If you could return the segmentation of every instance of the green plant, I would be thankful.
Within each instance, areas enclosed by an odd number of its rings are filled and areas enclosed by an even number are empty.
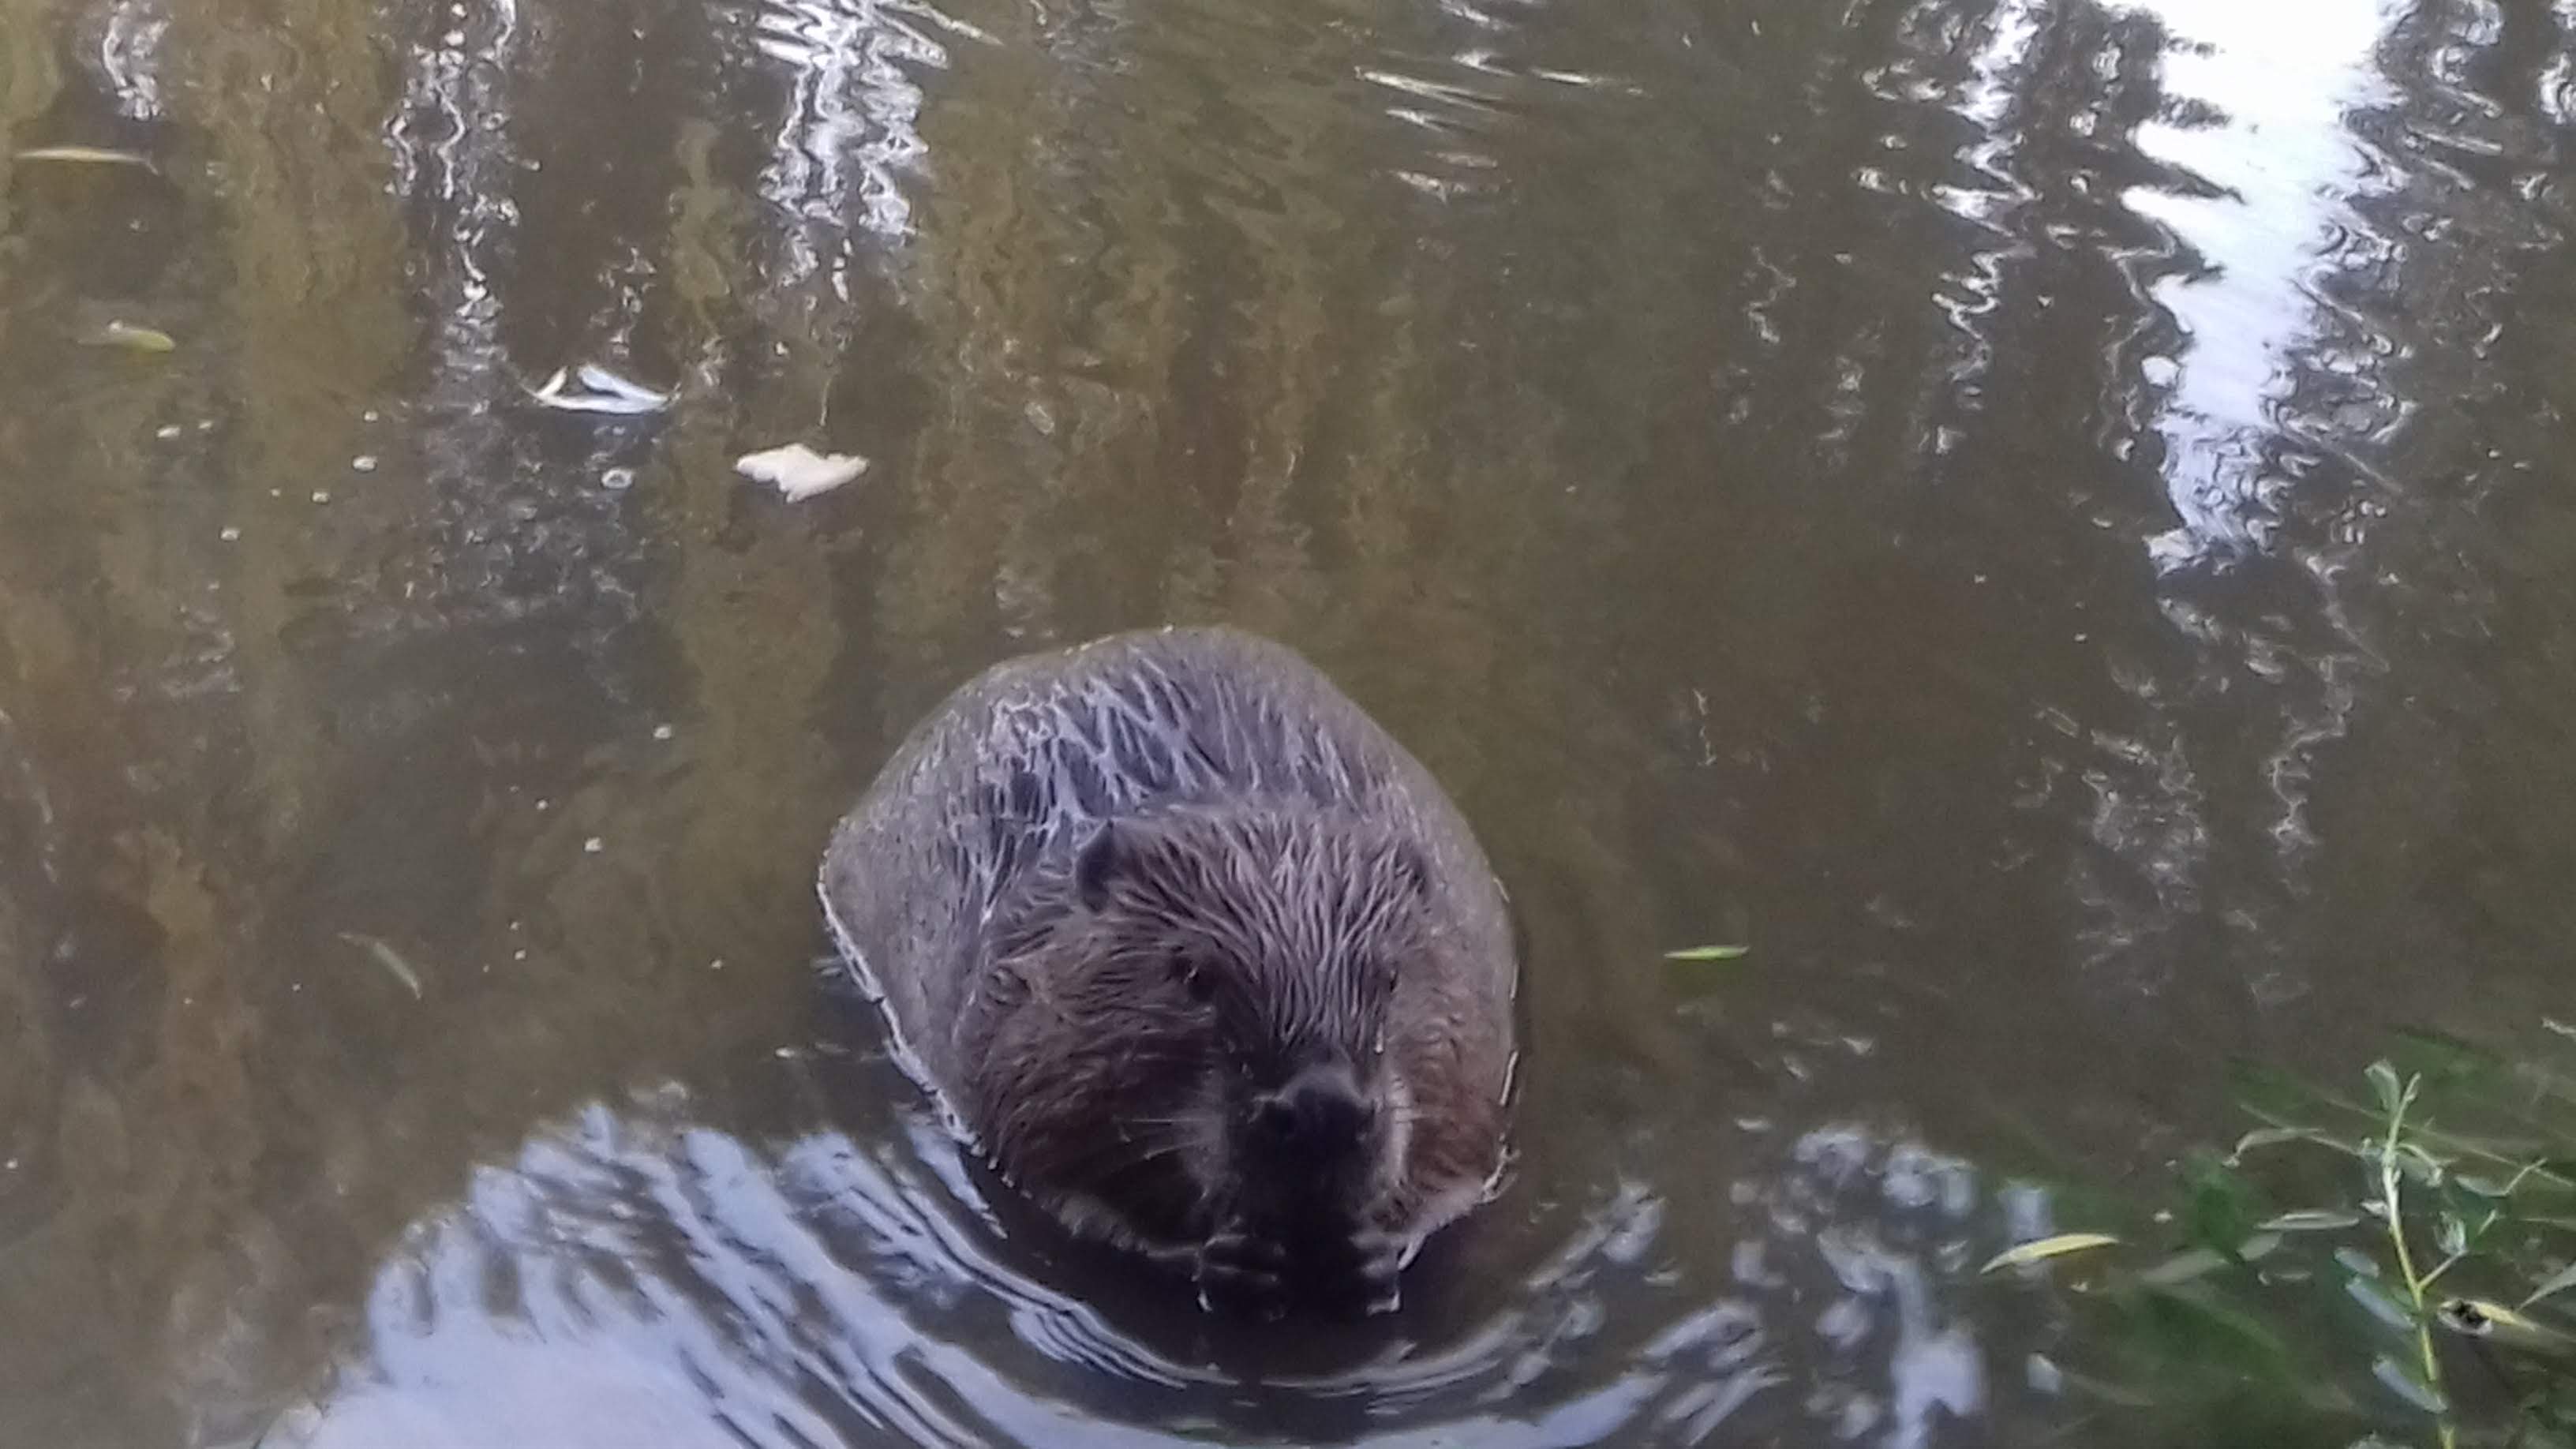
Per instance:
[[[2409,1354],[2375,1356],[2372,1375],[2431,1419],[2432,1436],[2445,1449],[2465,1442],[2566,1444],[2576,1432],[2566,1374],[2576,1359],[2576,1325],[2555,1319],[2557,1294],[2576,1285],[2576,1136],[2576,1093],[2565,1076],[2540,1062],[2513,1062],[2433,1037],[2410,1038],[2407,1070],[2386,1059],[2367,1068],[2367,1104],[2294,1089],[2254,1108],[2267,1124],[2241,1140],[2230,1160],[2241,1162],[2249,1152],[2295,1146],[2337,1154],[2360,1166],[2364,1189],[2357,1216],[2330,1207],[2281,1216],[2273,1224],[2374,1238],[2393,1290],[2375,1299],[2362,1264],[2345,1255],[2352,1294],[2412,1341]],[[2463,1370],[2481,1371],[2503,1390],[2507,1405],[2474,1420],[2461,1403]],[[2494,1296],[2435,1292],[2474,1277]]]
[[[2367,1096],[2347,1097],[2259,1068],[2240,1072],[2238,1098],[2259,1122],[2226,1156],[2204,1155],[2184,1165],[2187,1199],[2126,1242],[2161,1234],[2184,1240],[2164,1259],[2135,1267],[2107,1234],[2067,1234],[2007,1250],[1987,1267],[2032,1266],[2063,1254],[2095,1272],[2103,1291],[2085,1295],[2069,1347],[2094,1370],[2082,1382],[2111,1402],[2192,1416],[2194,1442],[2576,1449],[2576,1199],[2576,1078],[2540,1053],[2508,1058],[2430,1035],[2414,1035],[2364,1073]]]

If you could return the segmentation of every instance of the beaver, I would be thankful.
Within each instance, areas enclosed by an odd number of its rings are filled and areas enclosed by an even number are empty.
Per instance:
[[[832,835],[819,876],[824,910],[855,978],[886,1014],[898,1056],[1002,1179],[1079,1235],[1139,1251],[1194,1276],[1203,1307],[1220,1298],[1278,1309],[1290,1287],[1350,1290],[1374,1310],[1394,1306],[1398,1275],[1427,1237],[1483,1201],[1501,1177],[1516,1055],[1514,1002],[1521,975],[1504,890],[1465,821],[1429,772],[1309,662],[1283,645],[1230,628],[1177,628],[1123,634],[999,664],[962,686],[912,732]]]

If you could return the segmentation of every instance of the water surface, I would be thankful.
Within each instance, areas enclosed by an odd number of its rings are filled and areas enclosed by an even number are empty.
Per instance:
[[[2560,1010],[2576,899],[2576,524],[2569,171],[2576,19],[2562,4],[2163,1],[745,0],[722,2],[0,0],[0,1441],[73,1446],[1342,1442],[1475,1445],[2155,1442],[2071,1399],[2050,1365],[2083,1353],[2062,1288],[1974,1273],[1996,1248],[2069,1223],[2044,1179],[2154,1186],[2185,1145],[2232,1136],[2218,1071],[2235,1054],[2347,1072],[2400,1022],[2506,1035]],[[1427,1260],[1399,1314],[1354,1329],[1241,1329],[1042,1232],[947,1146],[863,1010],[823,988],[811,874],[828,825],[923,710],[985,663],[1124,626],[1213,619],[1264,629],[1311,653],[1453,785],[1527,914],[1532,1031],[1519,1169],[1499,1204]],[[735,456],[796,440],[872,460],[850,488],[792,505],[734,475]],[[669,398],[630,413],[564,410],[531,394],[587,363]],[[1741,965],[1675,973],[1663,950],[1746,941]],[[149,168],[22,156],[63,144],[130,148]],[[166,333],[166,354],[99,342],[113,323]]]

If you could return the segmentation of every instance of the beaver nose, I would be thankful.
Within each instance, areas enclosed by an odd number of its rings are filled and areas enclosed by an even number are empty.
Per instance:
[[[1275,1145],[1299,1152],[1329,1151],[1360,1139],[1374,1123],[1374,1109],[1348,1070],[1338,1066],[1317,1066],[1304,1069],[1278,1090],[1257,1101],[1253,1118],[1257,1129]]]

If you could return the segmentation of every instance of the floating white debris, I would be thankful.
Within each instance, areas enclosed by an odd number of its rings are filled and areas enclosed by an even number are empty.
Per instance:
[[[224,543],[237,542],[241,537],[241,529],[237,526],[225,526],[220,530],[219,537]]]
[[[595,364],[584,364],[572,369],[559,368],[529,395],[539,404],[562,411],[615,415],[637,415],[661,411],[669,406],[672,394],[651,389]]]
[[[330,502],[331,496],[328,490],[315,490],[311,495],[311,501],[317,505],[325,505]]]
[[[601,477],[601,486],[610,491],[625,491],[633,485],[635,478],[634,470],[626,467],[614,467],[604,471]]]
[[[371,473],[379,466],[379,459],[373,455],[362,455],[355,456],[351,461],[352,470],[362,473]]]
[[[652,732],[652,737],[658,741],[667,741],[672,739],[675,734],[674,727],[667,723],[656,725]]]
[[[595,836],[587,838],[584,844],[585,853],[599,854],[604,848],[604,839]]]
[[[788,501],[799,501],[842,486],[863,473],[868,465],[867,460],[855,454],[819,454],[800,443],[745,455],[736,461],[737,470],[753,481],[774,485]]]

